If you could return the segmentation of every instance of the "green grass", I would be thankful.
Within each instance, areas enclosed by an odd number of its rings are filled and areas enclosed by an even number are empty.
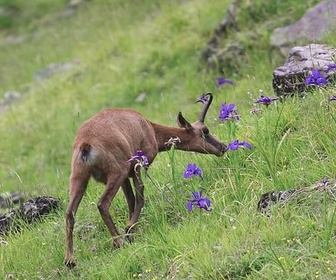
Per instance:
[[[0,114],[0,191],[22,190],[31,195],[53,194],[61,199],[63,207],[61,211],[48,217],[44,222],[4,238],[0,246],[0,277],[5,280],[10,274],[16,279],[301,279],[333,279],[336,275],[334,233],[335,204],[328,200],[318,208],[291,204],[283,208],[275,207],[269,219],[257,212],[257,202],[262,194],[271,190],[281,190],[310,185],[324,177],[335,178],[335,121],[336,103],[328,103],[328,97],[336,92],[334,87],[321,91],[312,91],[305,99],[293,98],[264,107],[261,114],[250,114],[261,89],[267,95],[273,95],[271,85],[272,71],[278,66],[269,59],[268,44],[269,32],[264,21],[274,19],[273,15],[286,15],[282,20],[271,22],[276,26],[284,23],[290,13],[297,20],[304,12],[304,1],[280,1],[278,7],[266,1],[254,1],[250,17],[244,0],[238,18],[240,33],[234,35],[246,44],[247,64],[225,72],[228,78],[235,78],[235,86],[227,86],[217,89],[215,83],[218,73],[206,70],[200,58],[203,48],[222,19],[230,1],[207,0],[179,1],[88,1],[73,16],[62,20],[51,19],[65,7],[65,1],[59,0],[46,10],[42,8],[44,1],[38,1],[26,11],[27,15],[4,32],[0,37],[5,37],[8,33],[29,34],[30,39],[19,45],[0,44],[0,97],[7,91],[16,90],[23,92],[22,98]],[[65,234],[64,211],[67,204],[72,142],[79,125],[104,107],[131,107],[143,113],[149,119],[160,124],[173,125],[180,110],[190,122],[197,119],[201,105],[193,103],[205,90],[214,92],[214,101],[206,119],[211,131],[227,144],[237,138],[251,143],[254,149],[231,151],[221,158],[178,151],[159,154],[149,171],[151,178],[144,181],[146,200],[137,230],[134,243],[113,251],[111,247],[111,238],[95,206],[105,187],[92,180],[77,213],[75,229],[75,256],[78,266],[70,272],[63,264],[65,249]],[[73,71],[59,75],[45,81],[33,81],[34,72],[53,63],[66,62],[77,58],[80,63]],[[186,204],[192,192],[202,189],[212,202],[212,212],[186,211]],[[217,117],[222,102],[236,103],[242,119],[237,123],[220,122]],[[127,221],[127,206],[120,192],[113,202],[110,211],[119,228],[123,228]],[[195,178],[183,180],[183,172],[188,162],[195,162],[204,171],[204,181]],[[260,40],[250,41],[251,25],[256,30]],[[147,94],[144,102],[135,102],[136,97],[143,92]],[[331,36],[325,39],[330,44],[335,44],[335,39]],[[24,1],[16,1],[18,6],[29,5]]]

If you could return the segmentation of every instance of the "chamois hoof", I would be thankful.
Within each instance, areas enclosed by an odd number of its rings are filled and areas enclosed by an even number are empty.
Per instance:
[[[132,243],[134,241],[134,237],[133,235],[134,231],[133,227],[126,227],[125,230],[125,241],[128,243]]]
[[[134,242],[134,238],[133,235],[129,234],[128,233],[125,237],[125,241],[128,243],[133,243]]]
[[[73,269],[76,265],[76,263],[74,259],[75,258],[69,258],[71,259],[66,259],[64,262],[64,263],[69,269]]]
[[[121,238],[119,237],[113,240],[113,248],[115,249],[119,249],[124,244],[124,240]]]

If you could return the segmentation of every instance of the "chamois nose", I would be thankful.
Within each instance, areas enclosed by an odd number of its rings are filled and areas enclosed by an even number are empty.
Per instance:
[[[227,146],[223,143],[221,143],[221,152],[220,156],[223,156],[224,154],[227,150]]]

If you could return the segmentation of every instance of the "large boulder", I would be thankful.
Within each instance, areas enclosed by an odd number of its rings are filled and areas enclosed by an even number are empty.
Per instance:
[[[303,17],[298,21],[290,25],[282,27],[276,28],[271,35],[270,42],[273,47],[280,50],[281,53],[285,58],[288,54],[288,52],[293,45],[306,44],[312,42],[320,42],[326,35],[335,33],[336,29],[336,22],[335,18],[336,12],[336,0],[324,0],[307,11]]]

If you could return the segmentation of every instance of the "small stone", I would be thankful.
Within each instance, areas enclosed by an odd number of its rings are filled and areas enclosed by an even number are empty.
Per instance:
[[[142,92],[144,93],[141,93],[136,97],[135,102],[139,103],[143,102],[146,98],[147,97],[146,93]]]

